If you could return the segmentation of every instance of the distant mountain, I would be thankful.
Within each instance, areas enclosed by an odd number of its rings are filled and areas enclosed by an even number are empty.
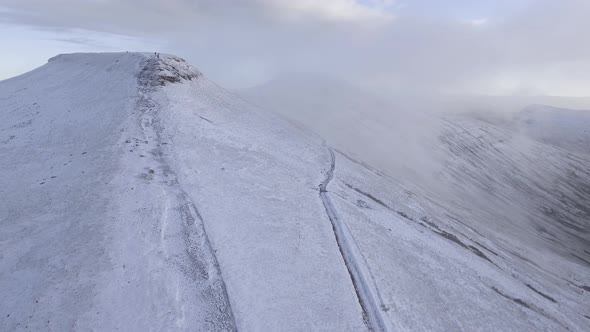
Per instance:
[[[263,110],[207,80],[202,73],[177,56],[134,53],[60,55],[34,71],[0,83],[0,296],[0,330],[45,330],[338,331],[431,331],[590,330],[590,253],[589,236],[590,166],[586,155],[556,147],[523,134],[517,120],[491,121],[463,115],[433,115],[422,112],[412,103],[397,104],[376,99],[369,93],[359,94],[353,86],[329,80],[307,84],[303,78],[285,77],[286,91],[273,83],[263,95],[291,119]]]
[[[590,154],[590,110],[572,110],[540,105],[533,105],[524,109],[517,114],[516,118],[524,132],[531,137],[541,142],[547,143],[570,151]]]

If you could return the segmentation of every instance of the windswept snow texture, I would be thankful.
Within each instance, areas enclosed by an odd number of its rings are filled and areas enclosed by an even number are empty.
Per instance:
[[[590,209],[590,160],[575,148],[567,149],[521,131],[522,127],[459,116],[442,118],[429,141],[434,156],[441,159],[437,185],[430,188],[372,167],[325,144],[323,140],[276,115],[260,110],[212,83],[180,57],[135,53],[60,55],[35,71],[0,83],[0,297],[0,331],[35,330],[336,331],[590,331]],[[360,138],[387,132],[391,123],[375,117],[358,123],[356,128],[375,131]],[[386,152],[387,142],[373,151]]]

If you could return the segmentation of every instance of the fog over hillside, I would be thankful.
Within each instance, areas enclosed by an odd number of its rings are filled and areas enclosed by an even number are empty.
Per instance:
[[[496,245],[509,240],[532,252],[552,252],[566,260],[588,267],[590,219],[590,166],[589,133],[590,110],[572,110],[537,104],[526,105],[527,101],[555,101],[558,105],[584,103],[584,99],[495,97],[394,96],[385,99],[341,81],[314,76],[294,75],[285,76],[258,87],[237,91],[245,98],[268,110],[273,110],[317,131],[343,152],[379,169],[415,192],[443,204],[450,219],[471,231],[496,238]]]
[[[446,117],[466,117],[497,125],[528,137],[539,140],[543,137],[545,142],[553,142],[555,146],[566,145],[573,152],[587,152],[586,145],[589,136],[587,127],[590,116],[590,98],[554,97],[490,96],[431,94],[383,94],[365,89],[345,80],[331,76],[307,73],[291,73],[282,75],[259,86],[235,91],[244,98],[268,110],[278,112],[293,120],[318,132],[337,146],[384,170],[394,173],[399,177],[409,177],[415,182],[424,180],[427,185],[435,186],[437,181],[431,177],[441,170],[445,152],[441,152],[439,137],[444,131]]]

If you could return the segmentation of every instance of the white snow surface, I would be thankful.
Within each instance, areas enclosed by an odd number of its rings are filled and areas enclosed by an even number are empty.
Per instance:
[[[365,328],[359,304],[319,196],[318,186],[330,164],[329,153],[323,146],[279,118],[263,114],[210,82],[180,59],[169,55],[157,60],[147,53],[60,55],[38,70],[0,83],[1,119],[0,172],[0,292],[2,296],[0,330],[204,330],[289,331],[322,330],[357,331]]]
[[[0,330],[249,331],[590,331],[590,250],[587,239],[589,210],[583,204],[589,193],[590,172],[586,157],[544,145],[500,127],[474,119],[446,118],[438,147],[448,152],[440,180],[452,188],[447,195],[396,178],[332,148],[317,136],[273,114],[257,108],[211,82],[181,58],[163,54],[159,59],[148,53],[62,54],[34,71],[0,83],[0,296]],[[527,146],[526,154],[514,146]]]

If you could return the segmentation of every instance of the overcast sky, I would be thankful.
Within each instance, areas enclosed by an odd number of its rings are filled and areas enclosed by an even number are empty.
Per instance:
[[[199,0],[0,0],[0,44],[3,51],[0,66],[0,78],[7,78],[35,68],[57,53],[71,52],[144,50],[171,53],[184,57],[215,81],[229,88],[247,87],[261,83],[280,73],[296,71],[334,75],[380,91],[447,92],[497,94],[543,94],[573,96],[590,96],[590,0]]]

